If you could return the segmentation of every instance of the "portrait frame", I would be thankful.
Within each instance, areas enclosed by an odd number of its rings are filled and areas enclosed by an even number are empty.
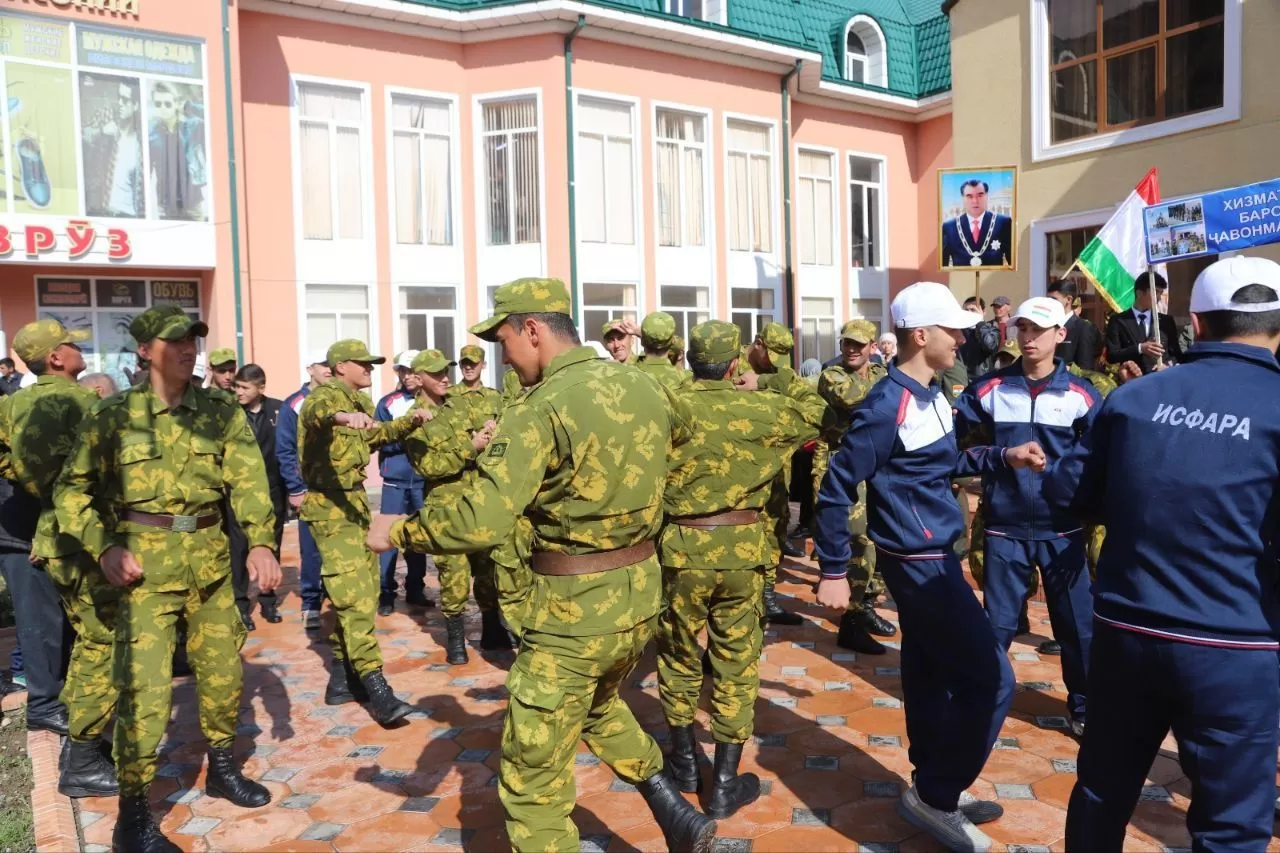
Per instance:
[[[1016,271],[1018,232],[1017,207],[1017,167],[1005,165],[938,169],[938,269],[947,272]],[[968,229],[960,229],[956,220],[966,212],[963,188],[971,181],[985,182],[986,186],[983,214],[984,225],[975,244]],[[992,215],[988,226],[986,217],[988,213]]]

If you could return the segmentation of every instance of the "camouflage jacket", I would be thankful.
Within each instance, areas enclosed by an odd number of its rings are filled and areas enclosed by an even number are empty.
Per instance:
[[[670,391],[687,391],[691,382],[690,374],[680,370],[674,366],[666,356],[657,356],[643,355],[636,364],[638,368],[662,384]]]
[[[840,364],[825,368],[818,378],[817,394],[829,405],[821,428],[820,440],[814,452],[813,468],[815,480],[819,484],[828,467],[830,455],[838,449],[849,427],[853,409],[864,399],[874,385],[888,375],[884,365],[868,362],[868,376],[864,378]]]
[[[95,560],[111,545],[123,545],[135,550],[139,538],[171,535],[119,519],[124,510],[170,515],[202,516],[216,511],[225,494],[250,546],[274,547],[274,516],[262,455],[244,411],[229,395],[204,391],[188,386],[177,406],[170,410],[145,381],[138,386],[99,402],[81,423],[80,438],[57,481],[54,492],[57,520],[63,534],[74,537]],[[205,585],[229,574],[229,562],[203,561],[195,567],[196,582]],[[167,578],[148,572],[145,585],[185,585],[185,577]]]
[[[460,384],[450,386],[446,394],[446,400],[455,402],[466,409],[471,432],[479,432],[488,420],[496,420],[500,414],[504,405],[504,392],[482,386],[472,389]]]
[[[16,483],[31,497],[40,502],[40,514],[32,545],[32,554],[45,559],[66,556],[82,549],[75,537],[59,536],[53,497],[55,483],[79,436],[81,421],[99,400],[96,393],[63,376],[44,375],[21,394],[0,398],[0,475]]]
[[[578,346],[553,360],[538,383],[506,409],[497,433],[478,461],[477,481],[454,501],[430,504],[418,515],[392,526],[391,539],[398,549],[430,553],[468,553],[495,547],[507,541],[521,515],[528,519],[533,531],[533,550],[579,555],[615,550],[655,539],[663,520],[662,494],[671,447],[690,438],[689,407],[650,379],[615,362],[598,359],[592,349]],[[625,568],[580,576],[533,576],[531,588],[523,601],[509,603],[524,629],[566,636],[593,636],[629,630],[658,613],[661,595],[660,568],[654,557]]]
[[[1082,369],[1071,362],[1067,367],[1069,373],[1089,380],[1104,399],[1119,386],[1110,374]]]
[[[439,499],[445,495],[458,495],[458,489],[445,488],[451,485],[465,482],[467,469],[474,470],[478,453],[472,445],[474,408],[462,394],[445,398],[444,403],[438,406],[427,399],[419,397],[412,409],[425,409],[432,412],[433,418],[415,429],[403,442],[403,447],[415,471],[424,478],[427,499]]]
[[[673,523],[674,518],[714,514],[732,510],[765,509],[773,483],[794,450],[815,436],[827,406],[817,397],[798,398],[772,393],[746,393],[736,390],[730,381],[697,381],[684,393],[693,414],[693,438],[673,450],[663,503],[669,520],[660,539],[661,565],[670,568],[710,568],[720,570],[748,570],[765,566],[774,543],[772,525],[763,515],[752,524],[703,529]]]

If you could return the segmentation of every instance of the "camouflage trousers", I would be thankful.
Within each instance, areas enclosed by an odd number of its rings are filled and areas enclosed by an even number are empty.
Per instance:
[[[474,582],[474,595],[479,610],[484,611],[498,608],[498,595],[494,578],[494,562],[489,551],[469,554],[457,554],[434,556],[433,560],[439,572],[441,611],[446,617],[463,616]]]
[[[762,569],[729,571],[664,567],[664,585],[670,605],[660,618],[658,649],[659,696],[669,726],[685,726],[693,724],[703,684],[699,635],[705,625],[712,669],[711,728],[716,743],[743,743],[753,734],[754,706],[759,690],[759,662],[762,646],[763,589],[764,573]]]
[[[775,585],[777,569],[781,561],[781,546],[785,540],[790,521],[788,481],[790,467],[788,462],[772,483],[763,515],[772,532],[769,552],[766,558],[764,584]]]
[[[59,697],[67,709],[69,737],[74,741],[85,742],[96,740],[104,733],[117,704],[119,689],[112,672],[117,619],[121,590],[109,584],[96,563],[86,553],[48,559],[45,568],[58,593],[76,637],[72,648],[63,689]]]
[[[532,548],[532,525],[522,516],[517,522],[506,542],[490,551],[488,556],[492,565],[495,600],[508,627],[518,638],[523,632],[523,625],[530,621],[528,611],[533,583],[532,571],[530,567]],[[477,601],[481,593],[477,591]]]
[[[380,570],[377,558],[366,546],[366,526],[346,519],[309,520],[309,526],[321,556],[321,575],[324,588],[337,616],[334,630],[329,639],[334,661],[348,660],[358,675],[363,676],[382,667],[383,659],[374,631],[374,620],[380,588]]]
[[[588,637],[564,637],[527,630],[507,681],[510,699],[503,729],[499,795],[506,813],[506,827],[514,851],[576,853],[580,848],[579,833],[570,816],[576,801],[574,762],[579,739],[624,781],[634,784],[649,779],[663,768],[663,757],[654,739],[644,732],[618,691],[637,665],[656,626],[656,616],[626,632]]]
[[[172,666],[177,621],[184,618],[187,626],[187,655],[196,679],[199,718],[202,730],[212,748],[228,748],[234,742],[243,678],[240,654],[246,635],[235,601],[230,571],[221,578],[201,588],[159,591],[141,585],[125,589],[120,597],[114,654],[114,676],[120,690],[114,741],[115,758],[121,797],[144,795],[155,776],[158,748],[171,714]]]
[[[852,538],[851,542],[852,556],[848,569],[848,576],[851,592],[849,610],[856,610],[861,608],[863,600],[867,595],[878,596],[883,595],[886,590],[883,580],[876,571],[876,554],[875,547],[868,535],[866,482],[858,485],[858,502],[850,508],[849,523]]]

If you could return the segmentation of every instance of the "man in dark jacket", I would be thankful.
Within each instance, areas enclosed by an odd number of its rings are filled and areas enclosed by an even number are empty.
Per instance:
[[[982,321],[972,328],[964,330],[964,341],[958,349],[959,362],[963,364],[969,378],[975,378],[984,374],[990,370],[993,358],[1001,345],[999,329],[995,321]],[[985,312],[985,303],[981,298],[974,296],[964,300],[963,308],[982,317]]]
[[[309,381],[283,401],[277,422],[275,454],[289,505],[295,510],[300,507],[308,489],[301,476],[298,453],[298,414],[309,393],[328,381],[331,376],[325,353],[321,351],[310,354],[306,365]],[[298,535],[300,556],[299,589],[302,601],[302,619],[304,630],[311,631],[321,628],[320,611],[323,595],[320,554],[308,524],[299,518]]]
[[[401,443],[393,441],[378,448],[379,472],[383,481],[380,511],[385,514],[412,515],[422,509],[424,498],[424,480],[413,468]],[[375,420],[391,421],[405,414],[413,407],[420,380],[411,368],[412,361],[419,354],[419,350],[408,350],[397,354],[393,368],[400,380],[399,387],[379,401],[375,409]],[[433,604],[425,595],[426,554],[406,552],[405,600],[408,604],[420,607],[429,607]],[[398,586],[395,576],[398,552],[394,549],[380,555],[381,587],[377,615],[386,616],[393,612]]]
[[[1096,371],[1101,341],[1101,335],[1097,328],[1088,320],[1075,314],[1073,305],[1079,293],[1075,282],[1068,279],[1051,281],[1047,289],[1047,296],[1056,300],[1062,304],[1066,313],[1065,338],[1057,345],[1055,356],[1067,364],[1074,364],[1083,370]]]
[[[234,374],[234,390],[240,404],[244,410],[264,460],[272,505],[275,513],[275,553],[278,561],[288,509],[284,487],[276,454],[276,431],[282,401],[265,396],[266,374],[257,364],[247,364]],[[247,630],[256,628],[251,615],[251,604],[248,598],[248,577],[246,563],[249,549],[245,534],[235,519],[228,502],[229,522],[228,526],[233,580],[237,604]],[[281,622],[276,592],[259,592],[258,600],[264,620],[272,624]]]
[[[1132,361],[1138,363],[1144,375],[1156,370],[1156,365],[1168,366],[1177,363],[1183,355],[1176,322],[1169,314],[1155,310],[1161,297],[1168,289],[1167,281],[1158,272],[1150,275],[1142,274],[1134,280],[1135,300],[1132,309],[1115,314],[1108,323],[1105,331],[1107,360],[1112,365]],[[1158,342],[1154,340],[1153,324],[1158,316],[1160,338]]]

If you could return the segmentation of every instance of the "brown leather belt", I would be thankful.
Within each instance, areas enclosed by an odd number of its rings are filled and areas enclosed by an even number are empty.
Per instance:
[[[672,518],[671,521],[679,526],[703,529],[711,529],[728,526],[740,526],[754,523],[760,519],[760,513],[757,509],[727,511],[709,515],[678,517]]]
[[[219,524],[222,516],[217,512],[201,516],[156,514],[131,510],[125,510],[120,517],[122,521],[183,533],[189,533],[215,526]]]
[[[581,555],[571,555],[553,552],[536,552],[532,555],[531,568],[535,573],[546,576],[575,576],[609,571],[630,566],[654,555],[656,551],[653,541],[649,540],[626,548]]]

